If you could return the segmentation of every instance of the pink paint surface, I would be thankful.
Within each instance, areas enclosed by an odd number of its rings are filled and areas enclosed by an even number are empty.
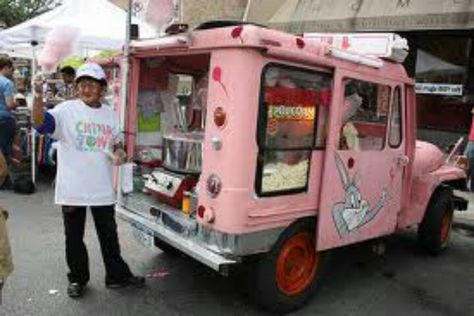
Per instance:
[[[277,31],[246,25],[242,29],[232,27],[195,32],[190,45],[173,50],[160,49],[160,39],[133,43],[133,50],[130,97],[127,125],[129,131],[136,130],[136,100],[140,75],[138,71],[141,57],[199,52],[211,52],[211,79],[209,83],[202,171],[199,186],[198,204],[215,212],[215,221],[211,224],[203,222],[218,231],[234,234],[242,234],[277,227],[285,227],[299,218],[318,215],[317,246],[320,251],[392,233],[399,227],[419,221],[433,188],[443,180],[462,176],[456,168],[439,165],[438,153],[427,145],[415,155],[415,123],[413,89],[413,81],[408,78],[402,65],[386,62],[380,70],[332,58],[327,55],[329,45],[304,40],[304,46],[295,36]],[[262,69],[271,62],[316,71],[334,72],[334,87],[320,92],[321,108],[330,117],[326,148],[313,151],[307,192],[263,198],[256,196],[255,187],[258,148],[256,139]],[[408,103],[403,113],[406,138],[400,148],[386,148],[380,151],[339,151],[336,147],[339,142],[340,122],[343,92],[341,82],[347,75],[368,81],[377,80],[385,85],[407,87]],[[348,234],[341,236],[334,224],[333,211],[336,204],[344,201],[347,194],[335,161],[336,153],[343,160],[350,178],[354,180],[363,200],[371,207],[385,197],[383,208],[370,221]],[[222,190],[217,198],[211,198],[206,192],[206,180],[212,174],[217,174],[222,182]],[[212,115],[218,106],[226,112],[226,125],[221,129],[214,124]],[[134,134],[128,134],[128,155],[133,156]],[[212,140],[216,136],[222,141],[222,149],[217,151],[212,148]],[[398,161],[407,155],[408,166],[401,166]],[[241,42],[237,44],[235,38],[240,38]]]

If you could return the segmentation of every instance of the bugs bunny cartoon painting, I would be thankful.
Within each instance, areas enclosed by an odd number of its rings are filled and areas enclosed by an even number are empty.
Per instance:
[[[344,200],[333,205],[332,212],[333,219],[340,237],[342,237],[351,233],[369,222],[381,211],[388,199],[386,191],[382,189],[382,196],[373,208],[371,208],[368,201],[362,198],[360,191],[357,185],[355,176],[351,179],[344,163],[340,156],[336,154],[335,159],[336,167],[341,178],[345,194]]]

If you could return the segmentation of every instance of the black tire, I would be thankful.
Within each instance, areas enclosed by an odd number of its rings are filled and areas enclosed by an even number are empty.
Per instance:
[[[261,256],[252,262],[246,267],[247,274],[245,280],[245,289],[253,301],[265,309],[280,313],[288,312],[302,307],[315,293],[325,272],[329,258],[329,252],[316,252],[314,244],[315,234],[315,221],[306,219],[296,223],[288,228],[282,235],[269,253]],[[278,260],[281,253],[284,248],[290,240],[294,240],[303,234],[311,234],[314,252],[317,257],[315,267],[315,273],[306,279],[311,280],[302,290],[295,294],[289,295],[282,290],[278,283],[277,270]]]
[[[423,219],[418,228],[418,241],[420,246],[425,250],[431,254],[436,255],[442,252],[447,247],[451,230],[454,207],[453,209],[452,191],[446,188],[438,188],[433,194],[430,200]]]
[[[182,252],[176,248],[168,244],[157,237],[154,237],[154,245],[160,249],[160,250],[168,255],[174,256],[178,256],[182,255]]]

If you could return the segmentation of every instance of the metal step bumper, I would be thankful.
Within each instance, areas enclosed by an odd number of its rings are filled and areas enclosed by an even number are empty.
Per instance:
[[[132,225],[139,226],[143,226],[153,232],[154,237],[157,237],[168,244],[178,249],[198,261],[218,272],[222,274],[227,274],[229,266],[239,263],[236,259],[228,258],[214,252],[200,245],[196,239],[188,238],[168,228],[161,222],[157,220],[152,216],[148,216],[144,214],[131,211],[117,204],[116,207],[117,216]]]

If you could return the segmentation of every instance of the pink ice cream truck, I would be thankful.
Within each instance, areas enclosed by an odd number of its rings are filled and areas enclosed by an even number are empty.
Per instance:
[[[454,195],[453,190],[465,186],[465,171],[454,162],[453,155],[444,155],[436,146],[416,140],[414,81],[408,77],[400,61],[401,52],[389,47],[388,54],[377,57],[349,50],[352,39],[343,38],[340,44],[323,38],[298,36],[249,24],[231,25],[207,23],[193,31],[132,43],[129,94],[125,131],[127,153],[130,161],[123,169],[117,210],[120,217],[130,223],[137,238],[146,245],[160,248],[165,252],[182,252],[225,276],[234,265],[245,265],[246,281],[256,302],[269,309],[288,311],[303,305],[316,290],[332,249],[392,234],[401,229],[418,227],[419,244],[430,253],[440,253],[448,243],[454,211],[467,209],[467,201]]]

